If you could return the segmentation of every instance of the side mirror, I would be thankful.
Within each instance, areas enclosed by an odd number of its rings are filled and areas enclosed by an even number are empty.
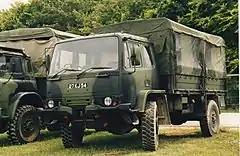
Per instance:
[[[50,55],[46,55],[45,62],[46,70],[48,73],[50,68],[50,64],[51,58],[50,60]]]

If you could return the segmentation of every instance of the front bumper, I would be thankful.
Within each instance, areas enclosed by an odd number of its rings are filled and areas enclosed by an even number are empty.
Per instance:
[[[98,105],[92,104],[85,107],[85,109],[78,110],[71,107],[66,106],[62,106],[56,107],[52,109],[43,109],[39,108],[37,112],[37,113],[42,119],[46,121],[55,120],[62,120],[65,118],[70,118],[74,116],[81,117],[79,118],[87,116],[91,114],[95,114],[93,113],[96,112],[102,111],[100,112],[109,111],[113,111],[111,110],[118,111],[130,112],[134,112],[138,111],[136,110],[131,109],[131,103],[124,103],[126,104],[121,104],[117,106],[113,107],[105,107]]]
[[[36,114],[42,118],[42,120],[46,122],[52,120],[60,120],[65,116],[70,116],[68,115],[72,114],[72,109],[69,107],[62,106],[60,107],[55,107],[51,109],[48,109],[38,108]]]
[[[107,110],[119,110],[132,111],[132,109],[130,109],[131,103],[123,103],[125,104],[120,104],[114,107],[105,107],[98,105],[93,104],[86,106],[85,110],[87,111],[85,112],[91,111],[93,111],[104,110],[102,111]]]

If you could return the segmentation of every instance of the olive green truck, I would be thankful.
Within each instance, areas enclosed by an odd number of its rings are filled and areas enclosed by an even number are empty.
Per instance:
[[[61,129],[61,134],[64,147],[68,148],[81,146],[83,141],[84,131],[86,128],[99,130],[105,130],[111,133],[121,135],[129,132],[135,128],[139,131],[141,138],[141,143],[144,150],[156,150],[159,142],[159,125],[168,124],[179,125],[187,121],[192,120],[199,121],[202,133],[204,137],[209,137],[218,133],[220,124],[219,117],[220,111],[219,107],[225,104],[225,82],[226,74],[225,63],[224,40],[220,37],[198,31],[164,18],[146,20],[128,21],[95,29],[93,31],[97,34],[84,37],[70,39],[58,42],[55,46],[48,75],[47,94],[47,105],[55,105],[54,109],[44,110],[39,110],[39,115],[49,120],[56,119],[61,120],[62,124]]]
[[[0,32],[0,133],[7,132],[10,143],[15,144],[22,144],[35,141],[38,137],[41,129],[47,127],[49,131],[59,130],[59,124],[57,120],[53,120],[44,122],[40,117],[35,115],[36,108],[47,109],[49,108],[44,101],[46,97],[46,74],[44,61],[45,48],[47,54],[51,55],[51,50],[47,47],[52,47],[57,41],[69,38],[77,37],[78,35],[71,34],[48,28],[22,28],[18,29]]]

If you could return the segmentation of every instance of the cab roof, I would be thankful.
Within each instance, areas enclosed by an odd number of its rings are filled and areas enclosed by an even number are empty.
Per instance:
[[[79,35],[74,34],[65,32],[50,28],[19,28],[17,29],[5,31],[0,32],[0,41],[13,41],[22,40],[37,39],[46,38],[50,38],[54,36],[58,37],[59,38],[64,38],[62,39],[78,37]]]
[[[24,52],[24,50],[22,49],[20,49],[12,47],[2,46],[0,44],[0,54],[4,54],[5,52],[5,54],[20,55],[27,57],[28,57]]]
[[[114,32],[116,33],[112,33],[96,34],[92,34],[88,36],[82,36],[70,39],[63,40],[58,42],[58,43],[62,43],[74,41],[88,39],[95,38],[108,37],[115,36],[119,37],[123,39],[124,38],[129,39],[136,40],[144,42],[149,42],[147,38],[142,37],[134,35],[128,34],[129,33],[118,32]]]

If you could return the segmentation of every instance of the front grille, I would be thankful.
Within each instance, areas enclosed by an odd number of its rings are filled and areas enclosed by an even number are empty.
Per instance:
[[[90,105],[91,103],[91,99],[88,97],[74,96],[69,96],[65,98],[64,99],[65,102],[64,102],[67,106],[82,105]]]

